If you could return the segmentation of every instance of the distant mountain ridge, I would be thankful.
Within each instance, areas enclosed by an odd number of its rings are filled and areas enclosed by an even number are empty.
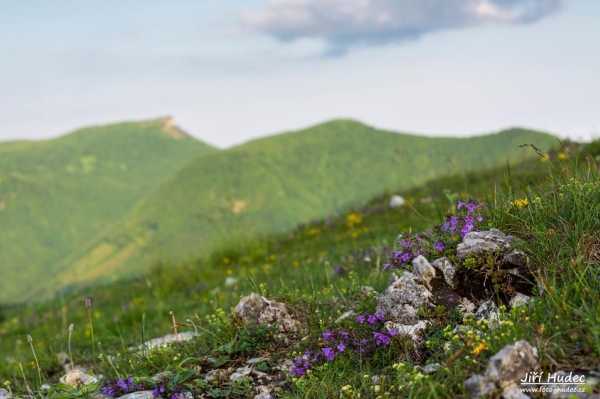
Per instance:
[[[10,204],[0,214],[0,225],[4,226],[9,220],[13,228],[0,231],[0,272],[10,277],[0,280],[0,301],[29,299],[48,296],[65,287],[98,282],[142,273],[158,262],[172,264],[207,255],[216,249],[241,243],[255,236],[283,232],[300,223],[323,217],[364,201],[381,192],[405,190],[442,175],[470,169],[488,168],[534,156],[533,152],[518,148],[521,143],[533,143],[545,150],[556,145],[556,138],[547,134],[521,129],[514,129],[491,135],[461,139],[423,137],[378,130],[352,120],[335,120],[299,131],[285,133],[251,141],[225,150],[217,150],[184,134],[168,119],[92,128],[101,131],[128,131],[132,140],[118,141],[108,134],[96,144],[94,151],[81,151],[61,169],[76,168],[60,174],[69,190],[51,191],[57,176],[50,174],[32,186],[44,195],[50,189],[52,199],[46,206],[39,205],[39,198],[32,202],[34,212],[19,211]],[[135,173],[110,174],[111,179],[98,179],[95,174],[101,164],[108,168],[106,151],[114,153],[113,168],[119,169],[120,162],[138,165]],[[103,207],[72,206],[75,202],[106,201],[111,199],[121,205],[109,212]],[[152,151],[128,152],[121,147],[134,145],[136,139],[138,144],[149,140]],[[78,148],[73,142],[85,142],[79,133],[56,139]],[[27,291],[14,282],[21,280],[19,270],[27,270]],[[12,194],[0,183],[0,202]],[[17,249],[31,247],[35,256],[29,258]],[[0,159],[0,179],[7,174],[7,164]],[[13,164],[27,163],[23,168],[35,169],[26,160],[13,158]],[[61,225],[56,216],[67,212],[71,213]],[[14,224],[26,219],[26,227],[15,229]],[[11,145],[0,144],[0,154],[7,150]],[[53,234],[38,237],[35,232],[39,230]],[[98,198],[97,191],[111,193]],[[27,179],[37,175],[30,170]],[[134,187],[135,195],[125,192]]]
[[[55,277],[56,265],[128,212],[134,205],[156,188],[165,179],[192,159],[217,149],[190,137],[178,128],[173,127],[171,118],[162,118],[151,121],[122,123],[81,129],[55,139],[35,142],[27,141],[0,143],[0,301],[24,298],[23,294]]]

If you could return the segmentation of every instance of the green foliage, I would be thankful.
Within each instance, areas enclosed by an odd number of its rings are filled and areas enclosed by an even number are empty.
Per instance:
[[[484,372],[488,358],[505,346],[523,338],[535,345],[540,353],[540,367],[547,371],[600,368],[600,319],[598,315],[600,210],[598,177],[595,164],[578,165],[553,153],[545,163],[538,159],[511,166],[509,175],[504,168],[444,177],[401,193],[411,205],[395,209],[387,208],[389,194],[380,195],[363,204],[325,219],[303,225],[288,233],[249,240],[242,246],[233,246],[176,267],[164,264],[146,277],[99,287],[93,287],[58,300],[7,309],[7,320],[0,324],[0,357],[11,357],[24,365],[28,382],[36,381],[37,371],[28,347],[22,343],[26,333],[34,336],[44,380],[57,381],[55,353],[65,349],[67,324],[74,322],[73,355],[77,364],[91,364],[95,371],[111,378],[120,375],[150,376],[165,369],[174,375],[197,369],[202,375],[212,368],[236,368],[248,357],[259,355],[275,359],[290,358],[302,352],[309,342],[319,342],[323,332],[337,325],[344,329],[351,320],[335,322],[345,311],[372,312],[375,305],[374,295],[361,287],[371,286],[380,293],[388,286],[389,274],[379,271],[392,250],[399,231],[421,232],[444,220],[448,205],[447,192],[456,193],[461,201],[471,195],[485,200],[488,211],[484,222],[519,237],[518,247],[531,254],[529,267],[541,284],[534,304],[508,310],[501,305],[498,325],[470,319],[463,320],[452,305],[422,310],[433,321],[424,334],[422,348],[400,339],[369,361],[358,362],[350,355],[322,365],[298,379],[290,378],[277,397],[346,398],[411,397],[451,398],[465,396],[462,384],[467,377]],[[289,347],[277,347],[260,328],[242,327],[226,310],[252,291],[288,303],[290,313],[307,327],[298,337],[290,336]],[[180,331],[195,331],[197,339],[138,354],[127,349],[142,342],[141,324],[144,316],[145,339],[172,332],[169,311],[176,313]],[[183,384],[195,394],[211,397],[253,397],[247,381],[211,383],[196,378]],[[86,335],[87,315],[84,298],[94,297],[92,312],[98,352],[113,356],[113,365],[91,358],[90,337]],[[473,261],[470,270],[486,270],[490,284],[503,282],[494,253]],[[13,362],[0,363],[0,378],[14,380],[16,392],[25,393],[20,372]],[[422,366],[439,362],[438,370],[430,375],[423,373]]]
[[[73,253],[116,222],[167,178],[193,158],[213,150],[210,146],[186,136],[170,124],[168,118],[148,122],[128,123],[82,129],[53,140],[34,142],[12,142],[0,144],[0,275],[0,300],[12,303],[26,299],[41,299],[78,280],[88,281],[85,274],[94,272],[84,263],[79,263],[71,257]],[[106,257],[112,249],[107,243],[91,257]]]
[[[91,274],[101,275],[103,270],[110,268],[113,275],[128,276],[146,272],[152,263],[177,264],[212,254],[215,250],[246,246],[253,237],[288,231],[298,224],[320,219],[357,205],[384,191],[407,190],[440,176],[472,170],[480,170],[504,164],[509,159],[514,162],[536,155],[517,146],[522,143],[534,141],[546,150],[558,143],[553,136],[517,128],[492,135],[465,139],[445,138],[428,138],[377,130],[353,121],[339,120],[320,125],[301,131],[283,134],[253,141],[230,149],[198,157],[176,173],[156,191],[132,210],[121,222],[78,251],[71,261],[71,265],[85,264]],[[105,258],[97,256],[108,246],[114,251]]]

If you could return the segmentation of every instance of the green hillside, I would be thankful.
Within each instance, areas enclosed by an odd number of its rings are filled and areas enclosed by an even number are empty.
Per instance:
[[[126,123],[82,129],[57,139],[37,142],[12,142],[0,144],[0,276],[0,301],[25,299],[25,293],[42,294],[40,290],[58,273],[57,266],[69,255],[83,246],[89,245],[89,241],[127,213],[131,208],[168,177],[192,159],[214,149],[190,137],[173,125],[171,117],[146,122]],[[63,273],[72,274],[78,271],[63,269]]]
[[[286,231],[298,224],[325,217],[337,211],[362,202],[376,194],[388,190],[405,190],[443,175],[472,170],[479,170],[521,160],[535,155],[532,151],[518,148],[519,143],[533,143],[545,150],[558,144],[555,136],[519,129],[514,129],[491,135],[464,139],[448,138],[428,138],[377,130],[353,121],[342,120],[327,123],[301,131],[283,134],[254,141],[223,151],[200,157],[189,163],[140,204],[116,227],[100,237],[94,246],[85,248],[63,265],[64,270],[77,270],[76,275],[62,274],[53,285],[58,288],[75,283],[95,282],[102,276],[115,277],[145,271],[158,262],[172,264],[207,255],[215,249],[240,245],[249,237]]]

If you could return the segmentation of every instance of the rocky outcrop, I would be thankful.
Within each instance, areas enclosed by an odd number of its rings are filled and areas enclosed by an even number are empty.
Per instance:
[[[299,323],[289,315],[286,304],[267,299],[255,293],[253,293],[248,296],[242,298],[235,308],[234,311],[246,325],[254,324],[263,325],[263,324],[276,326],[281,333],[296,333],[299,329]]]
[[[528,398],[528,396],[522,393],[518,388],[519,381],[525,377],[527,373],[535,371],[538,358],[537,349],[533,347],[525,340],[521,340],[512,345],[507,345],[490,359],[486,371],[484,375],[475,375],[471,377],[464,382],[465,391],[472,397],[477,398],[485,396],[497,390],[501,391],[502,395],[505,399],[514,398]]]

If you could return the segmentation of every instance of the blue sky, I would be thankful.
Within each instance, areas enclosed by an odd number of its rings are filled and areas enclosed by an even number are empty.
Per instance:
[[[463,136],[489,132],[516,125],[535,128],[578,139],[600,137],[600,0],[337,0],[210,0],[198,1],[106,0],[16,1],[0,0],[0,140],[51,138],[83,126],[172,115],[181,127],[207,142],[224,147],[269,134],[296,129],[339,117],[356,119],[380,128],[438,136]]]

